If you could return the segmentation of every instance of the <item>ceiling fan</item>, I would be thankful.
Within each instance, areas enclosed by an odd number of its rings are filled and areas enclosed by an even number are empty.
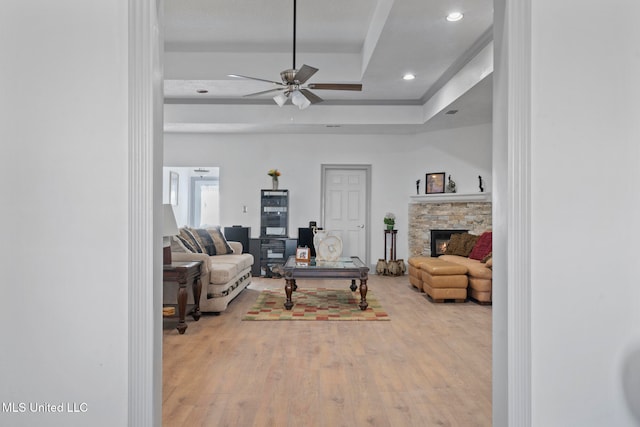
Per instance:
[[[362,91],[362,84],[356,83],[351,84],[329,83],[311,83],[305,84],[319,69],[304,64],[300,69],[296,69],[296,0],[293,0],[293,65],[291,69],[284,70],[280,74],[281,82],[235,74],[228,74],[229,77],[241,78],[266,82],[274,84],[277,88],[244,95],[246,97],[260,95],[273,92],[281,92],[272,98],[281,107],[286,103],[289,98],[299,109],[303,109],[312,104],[318,103],[324,100],[309,90],[337,90]]]

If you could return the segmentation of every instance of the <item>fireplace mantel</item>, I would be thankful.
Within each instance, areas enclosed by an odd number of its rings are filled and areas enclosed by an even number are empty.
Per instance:
[[[411,196],[409,201],[412,203],[444,203],[451,202],[449,203],[462,202],[491,202],[491,193],[483,192],[477,193],[447,193]]]

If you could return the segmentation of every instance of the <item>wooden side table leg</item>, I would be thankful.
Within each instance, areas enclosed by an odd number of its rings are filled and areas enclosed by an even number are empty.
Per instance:
[[[359,304],[360,309],[363,311],[367,309],[368,305],[367,300],[366,302],[366,297],[368,289],[367,284],[367,279],[361,279],[360,284],[360,288],[361,300]]]
[[[289,310],[293,307],[293,303],[291,298],[293,289],[296,285],[295,284],[295,280],[293,279],[285,279],[285,288],[286,300],[284,304],[285,308],[285,309]]]
[[[187,302],[187,298],[186,283],[179,283],[178,294],[177,298],[178,302],[178,306],[179,322],[177,328],[180,334],[184,334],[185,330],[187,329],[187,325],[185,321],[185,315]]]
[[[198,277],[193,284],[194,306],[192,313],[193,320],[198,321],[201,316],[199,304],[201,296],[202,288],[202,283],[200,277]]]

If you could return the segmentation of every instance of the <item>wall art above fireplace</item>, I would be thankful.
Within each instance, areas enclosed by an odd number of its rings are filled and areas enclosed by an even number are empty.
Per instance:
[[[425,194],[436,194],[445,192],[445,172],[440,172],[438,173],[427,173],[426,175]]]

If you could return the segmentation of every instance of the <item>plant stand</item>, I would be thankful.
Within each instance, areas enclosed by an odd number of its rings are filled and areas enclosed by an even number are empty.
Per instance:
[[[397,230],[393,229],[394,230],[384,229],[384,249],[385,253],[384,256],[385,262],[387,259],[387,243],[390,239],[389,261],[396,261],[396,244]]]
[[[405,261],[396,259],[396,246],[397,230],[393,230],[385,229],[384,232],[384,259],[380,259],[376,268],[377,273],[386,275],[397,276],[403,275],[406,269],[404,262]],[[388,243],[389,241],[389,252],[387,252]],[[389,257],[387,261],[387,253]]]

